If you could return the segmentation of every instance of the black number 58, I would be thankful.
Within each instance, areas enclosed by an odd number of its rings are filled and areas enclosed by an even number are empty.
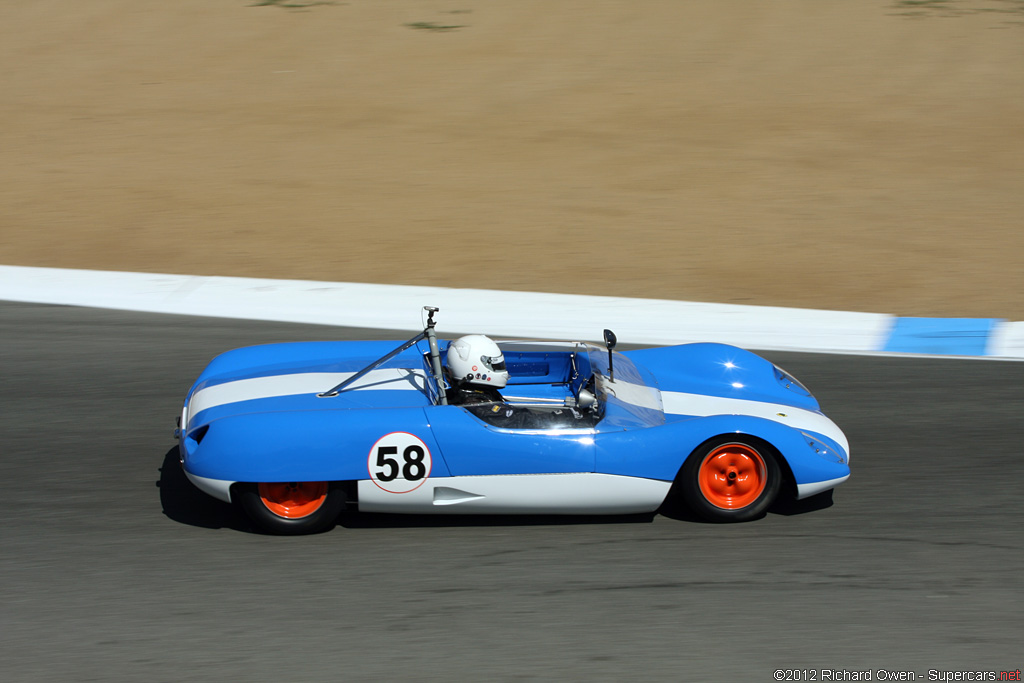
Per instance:
[[[376,478],[381,481],[386,482],[392,481],[397,478],[400,472],[405,480],[414,481],[421,479],[426,475],[426,468],[424,462],[425,454],[423,448],[414,444],[406,447],[403,452],[402,457],[404,464],[400,466],[399,461],[396,457],[399,447],[382,445],[377,448],[376,466],[384,470],[376,472]]]

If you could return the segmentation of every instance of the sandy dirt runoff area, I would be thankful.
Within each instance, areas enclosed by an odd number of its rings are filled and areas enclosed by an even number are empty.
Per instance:
[[[0,15],[0,264],[546,291],[871,311],[907,315],[1024,318],[1024,2],[1017,0],[796,1],[684,0],[619,1],[363,0],[332,2],[233,0],[37,0],[2,4]]]

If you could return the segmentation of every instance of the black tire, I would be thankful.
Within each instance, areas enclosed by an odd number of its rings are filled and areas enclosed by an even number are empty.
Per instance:
[[[259,530],[275,535],[299,535],[316,533],[331,528],[345,505],[345,493],[339,484],[327,482],[294,482],[285,484],[266,484],[246,483],[237,485],[238,501],[245,514]],[[284,503],[286,491],[299,494],[301,505],[288,505]]]
[[[763,517],[778,495],[782,485],[783,474],[774,449],[760,440],[740,435],[718,437],[704,443],[689,456],[681,469],[677,482],[686,503],[700,517],[713,522],[743,522]]]

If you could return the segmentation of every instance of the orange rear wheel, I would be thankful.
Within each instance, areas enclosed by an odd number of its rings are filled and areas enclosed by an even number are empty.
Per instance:
[[[314,513],[322,507],[327,498],[328,492],[328,482],[290,482],[288,483],[258,483],[258,492],[263,504],[269,511],[278,516],[287,519],[302,519]]]

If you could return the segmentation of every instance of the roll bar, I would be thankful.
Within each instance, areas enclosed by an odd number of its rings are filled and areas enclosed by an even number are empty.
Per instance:
[[[420,333],[387,354],[378,359],[334,387],[317,395],[318,397],[327,398],[337,396],[342,390],[381,365],[424,339],[428,340],[431,372],[437,386],[440,404],[447,405],[447,396],[444,390],[442,369],[439,348],[434,329],[436,324],[433,317],[440,308],[429,306],[424,306],[424,310],[428,312],[427,322],[424,331]]]

